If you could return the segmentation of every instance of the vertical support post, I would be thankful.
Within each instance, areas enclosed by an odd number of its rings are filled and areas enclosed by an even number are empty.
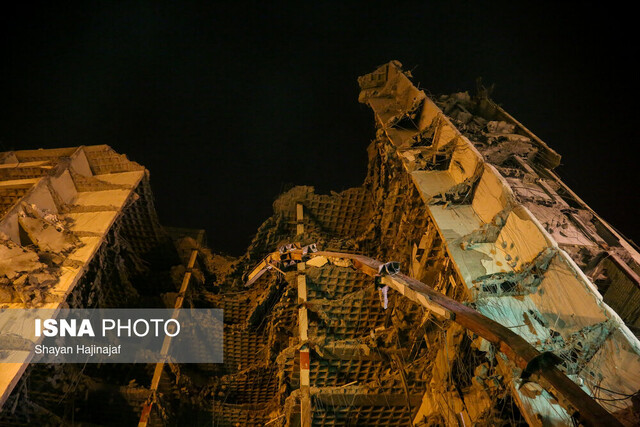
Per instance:
[[[299,332],[301,347],[299,352],[300,364],[300,379],[301,401],[301,427],[311,427],[311,422],[312,418],[311,413],[310,382],[310,353],[308,343],[308,320],[306,303],[307,301],[307,291],[305,270],[306,264],[301,262],[297,264],[298,303],[299,305],[298,314]],[[299,208],[302,205],[298,204]]]
[[[304,219],[303,206],[301,203],[297,203],[296,208],[296,219],[297,221],[296,234],[299,235],[304,233],[304,229],[303,220]]]
[[[160,362],[156,364],[150,387],[150,395],[143,407],[138,427],[145,427],[148,425],[153,405],[155,401],[157,391],[164,368],[164,362]],[[172,318],[175,319],[178,317],[178,310],[182,307],[184,299],[190,280],[192,274],[191,272],[197,259],[198,249],[194,248],[191,252],[187,267],[174,307]],[[161,354],[164,359],[167,356],[171,340],[171,337],[167,335],[164,339]]]

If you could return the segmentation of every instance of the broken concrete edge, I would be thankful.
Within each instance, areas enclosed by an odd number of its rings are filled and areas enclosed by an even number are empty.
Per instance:
[[[370,98],[380,94],[391,95],[386,87],[386,83],[395,77],[404,80],[399,84],[406,86],[402,97],[407,98],[408,92],[413,90],[414,94],[413,103],[408,103],[405,99],[404,108],[397,113],[402,115],[409,114],[416,111],[418,104],[429,99],[425,92],[415,87],[411,81],[411,74],[402,69],[402,62],[395,60],[389,62],[378,67],[373,72],[359,77],[358,80],[361,90],[358,102],[367,103]],[[547,156],[545,165],[552,169],[556,167],[560,164],[561,156],[547,144],[531,131],[491,99],[485,93],[480,95],[483,101],[487,103],[491,109],[495,110],[503,120],[514,125],[522,132],[529,137],[544,151]],[[391,120],[383,120],[379,119],[379,123],[384,127],[391,127],[396,124]],[[440,118],[448,121],[447,117],[444,115]]]
[[[570,266],[580,280],[579,280],[592,294],[598,301],[600,306],[603,308],[607,317],[615,322],[616,326],[626,339],[633,350],[640,355],[640,341],[636,335],[632,332],[616,311],[607,305],[597,288],[575,262],[565,251],[560,249],[560,253],[563,255],[562,260]]]
[[[543,149],[548,156],[545,160],[545,165],[551,169],[555,168],[561,164],[561,155],[560,155],[520,122],[507,112],[499,105],[486,96],[484,99],[506,119],[505,121],[513,123],[537,143],[539,147]]]
[[[617,237],[621,245],[632,257],[636,263],[640,264],[640,254],[638,246],[634,242],[633,246],[629,243],[630,239],[628,239],[598,214],[581,198],[568,186],[567,186],[553,170],[547,171],[557,184],[558,184],[574,198],[581,203],[582,206],[586,209],[604,225],[608,230],[610,232]]]

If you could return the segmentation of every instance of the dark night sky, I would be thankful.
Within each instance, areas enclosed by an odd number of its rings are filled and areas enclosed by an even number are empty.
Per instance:
[[[637,171],[639,94],[635,62],[636,24],[634,15],[617,6],[605,10],[587,9],[580,3],[560,6],[549,3],[472,5],[457,2],[435,7],[431,3],[386,2],[347,6],[336,3],[312,8],[277,7],[273,4],[195,5],[184,2],[97,2],[74,9],[59,2],[45,7],[25,6],[21,11],[3,12],[0,99],[0,150],[107,144],[150,169],[159,213],[164,224],[206,229],[213,249],[240,254],[261,222],[271,214],[273,199],[287,183],[314,185],[318,191],[341,190],[361,183],[366,170],[366,147],[375,133],[372,113],[358,102],[356,77],[389,60],[399,59],[430,92],[439,93],[473,89],[476,76],[496,85],[493,98],[563,156],[560,174],[592,207],[629,237],[640,242],[640,232],[635,222],[638,179]]]

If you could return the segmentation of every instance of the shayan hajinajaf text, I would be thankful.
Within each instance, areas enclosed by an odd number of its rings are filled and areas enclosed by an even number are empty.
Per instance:
[[[52,355],[56,356],[70,354],[76,354],[90,356],[90,357],[96,354],[104,355],[108,357],[121,354],[121,345],[116,346],[114,345],[103,346],[91,345],[84,345],[70,346],[57,346],[35,345],[35,354],[42,355]]]

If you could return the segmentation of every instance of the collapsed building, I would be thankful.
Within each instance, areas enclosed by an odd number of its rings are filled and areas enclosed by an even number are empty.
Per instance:
[[[160,226],[154,207],[147,169],[105,146],[87,146],[73,148],[0,152],[0,309],[41,308],[57,310],[64,308],[145,307],[161,297],[164,287],[153,282],[152,263],[163,263],[177,255],[165,249],[171,246],[167,232]],[[46,425],[64,425],[73,415],[68,412],[74,393],[88,392],[87,384],[92,381],[89,371],[97,371],[96,378],[107,378],[118,373],[118,368],[110,367],[108,371],[74,365],[28,365],[34,353],[25,351],[22,363],[0,363],[0,425],[25,425],[37,422]],[[16,349],[15,336],[21,336],[22,324],[12,322],[5,316],[0,327],[0,341],[3,350]],[[119,389],[116,384],[92,387],[99,395],[108,388]],[[134,279],[145,277],[148,281],[141,280],[134,286]],[[0,351],[0,361],[6,356]]]
[[[224,363],[219,365],[167,365],[155,390],[149,369],[141,367],[64,368],[53,384],[44,377],[59,366],[36,366],[21,380],[29,362],[0,369],[3,389],[1,423],[14,425],[53,416],[63,424],[71,419],[105,424],[137,420],[152,399],[149,424],[264,425],[513,425],[638,424],[640,420],[640,256],[633,245],[584,203],[553,171],[561,157],[489,98],[487,89],[432,98],[417,88],[395,60],[360,78],[360,99],[374,111],[377,133],[368,149],[369,167],[362,186],[337,193],[317,195],[312,187],[295,187],[275,199],[274,214],[261,225],[243,257],[235,258],[210,254],[200,239],[182,238],[173,254],[167,231],[157,223],[145,169],[104,146],[2,153],[2,238],[0,272],[3,306],[143,306],[152,303],[168,305],[185,270],[195,274],[185,305],[224,308]],[[105,396],[127,416],[93,412]],[[180,266],[193,250],[199,253],[193,269]],[[63,385],[63,399],[52,393]],[[150,278],[163,286],[150,288]]]

